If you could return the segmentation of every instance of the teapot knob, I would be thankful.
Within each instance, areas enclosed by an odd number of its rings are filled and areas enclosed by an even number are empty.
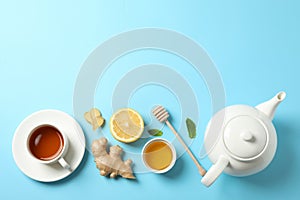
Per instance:
[[[240,137],[245,141],[249,142],[254,140],[255,139],[253,134],[251,134],[253,133],[249,131],[245,131],[241,133]]]

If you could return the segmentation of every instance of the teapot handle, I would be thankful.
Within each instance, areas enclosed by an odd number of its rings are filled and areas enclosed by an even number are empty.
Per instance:
[[[215,164],[210,168],[202,179],[201,181],[205,186],[209,187],[220,175],[223,171],[228,165],[229,164],[229,160],[224,156],[220,156]]]

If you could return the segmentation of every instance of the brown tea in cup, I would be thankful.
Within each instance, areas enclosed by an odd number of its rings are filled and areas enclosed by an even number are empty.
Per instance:
[[[44,125],[36,128],[31,134],[29,138],[28,145],[30,151],[33,156],[40,160],[44,161],[48,161],[53,159],[60,155],[61,152],[64,146],[64,139],[62,135],[58,129],[50,125]]]

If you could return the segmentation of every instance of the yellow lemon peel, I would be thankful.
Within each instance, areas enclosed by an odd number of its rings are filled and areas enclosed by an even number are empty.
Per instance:
[[[134,142],[140,138],[144,130],[144,123],[142,118],[138,112],[130,108],[123,108],[114,113],[110,120],[110,130],[113,137],[117,140],[121,142],[128,143]]]

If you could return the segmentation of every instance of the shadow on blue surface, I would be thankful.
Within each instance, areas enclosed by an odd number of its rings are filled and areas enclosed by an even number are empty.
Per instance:
[[[181,179],[184,174],[183,171],[184,173],[184,161],[181,157],[180,159],[177,159],[176,163],[172,169],[166,173],[164,174],[160,174],[163,176],[161,176],[162,178],[175,179]]]

